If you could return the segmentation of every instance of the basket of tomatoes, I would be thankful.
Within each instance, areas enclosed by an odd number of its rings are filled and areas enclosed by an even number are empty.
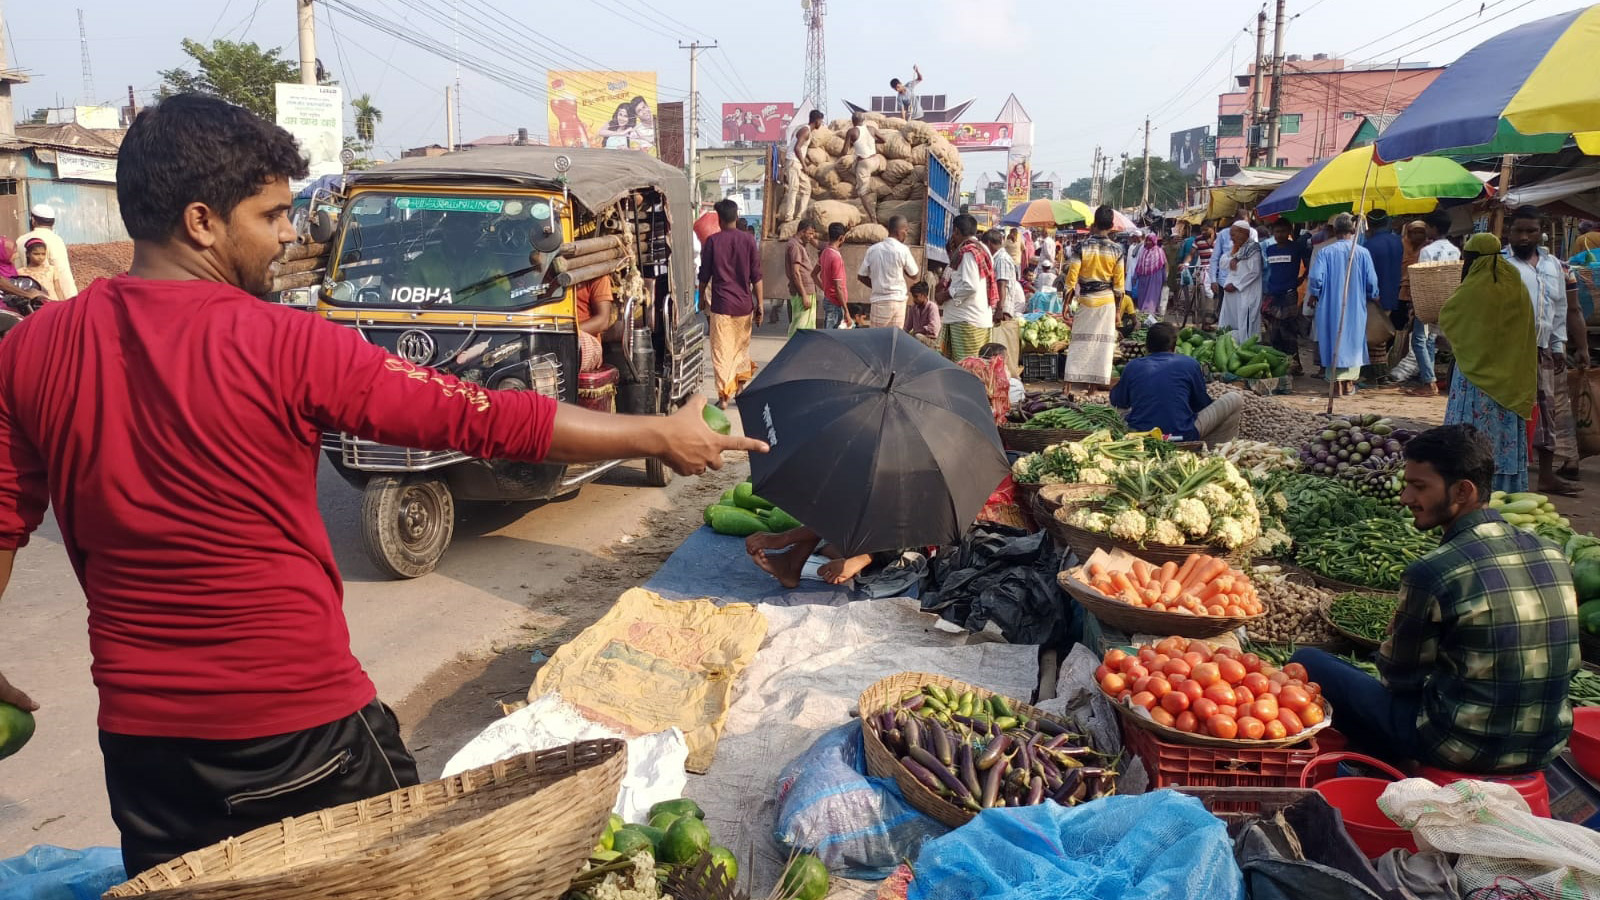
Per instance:
[[[1107,651],[1094,676],[1128,725],[1157,734],[1165,741],[1203,746],[1285,747],[1303,741],[1331,724],[1333,713],[1318,684],[1310,681],[1304,668],[1295,662],[1278,669],[1251,653],[1177,636],[1128,650],[1114,647]]]

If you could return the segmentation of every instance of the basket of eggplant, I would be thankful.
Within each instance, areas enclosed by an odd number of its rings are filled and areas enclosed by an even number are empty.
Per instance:
[[[1067,722],[1040,710],[944,676],[907,671],[879,681],[861,694],[860,706],[869,775],[893,778],[912,806],[951,827],[959,827],[985,808],[1025,806],[1051,801],[1070,806],[1115,792],[1114,760],[1095,752],[1085,737],[1072,733]]]

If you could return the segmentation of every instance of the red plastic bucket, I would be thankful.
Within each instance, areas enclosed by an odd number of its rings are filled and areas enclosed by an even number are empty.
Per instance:
[[[1573,759],[1578,769],[1591,778],[1600,779],[1600,707],[1592,708],[1585,707],[1574,710],[1574,725],[1569,741]]]
[[[1340,811],[1346,831],[1357,846],[1368,858],[1378,857],[1392,849],[1403,848],[1416,853],[1418,848],[1409,830],[1396,825],[1380,809],[1376,801],[1390,782],[1384,779],[1364,777],[1334,777],[1319,781],[1318,772],[1323,767],[1336,772],[1338,762],[1347,760],[1370,766],[1391,775],[1395,780],[1403,780],[1406,776],[1378,760],[1355,753],[1337,752],[1320,755],[1308,763],[1301,777],[1301,788],[1313,787],[1333,806]]]
[[[1476,780],[1503,784],[1516,789],[1528,805],[1533,816],[1551,818],[1548,786],[1543,772],[1504,776],[1471,774],[1442,769],[1425,765],[1417,765],[1415,774],[1442,786],[1463,780]]]

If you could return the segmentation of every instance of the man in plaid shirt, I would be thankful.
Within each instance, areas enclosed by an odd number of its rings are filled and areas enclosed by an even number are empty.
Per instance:
[[[1307,649],[1295,654],[1333,706],[1335,726],[1360,748],[1397,761],[1412,759],[1454,771],[1505,774],[1541,769],[1560,752],[1573,723],[1568,684],[1579,666],[1576,600],[1569,567],[1561,553],[1541,538],[1510,525],[1487,506],[1494,456],[1483,436],[1470,425],[1452,425],[1426,431],[1407,444],[1404,503],[1412,512],[1418,529],[1444,528],[1442,546],[1406,568],[1400,590],[1400,603],[1377,659],[1381,682],[1329,654]]]

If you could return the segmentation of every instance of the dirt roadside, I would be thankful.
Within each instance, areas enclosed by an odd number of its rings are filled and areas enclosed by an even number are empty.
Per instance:
[[[607,612],[620,594],[647,581],[687,536],[702,524],[703,508],[748,475],[748,464],[742,459],[698,478],[671,509],[651,513],[643,522],[638,536],[594,552],[600,559],[565,579],[566,587],[531,597],[520,636],[479,653],[465,653],[437,670],[395,707],[408,746],[416,757],[423,780],[436,778],[449,758],[479,731],[502,715],[500,703],[523,700],[543,660]]]

